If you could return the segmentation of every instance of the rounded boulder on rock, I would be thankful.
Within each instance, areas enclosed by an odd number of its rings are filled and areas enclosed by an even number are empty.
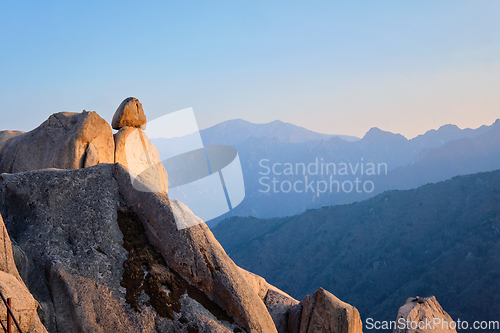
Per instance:
[[[144,130],[146,127],[147,120],[141,104],[137,98],[132,97],[128,97],[123,101],[117,109],[113,117],[112,122],[112,128],[118,130],[123,127],[129,126],[130,127],[140,128]]]

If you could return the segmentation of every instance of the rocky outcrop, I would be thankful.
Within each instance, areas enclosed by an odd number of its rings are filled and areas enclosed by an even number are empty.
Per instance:
[[[19,282],[24,283],[16,267],[11,241],[4,224],[2,217],[0,215],[0,271],[7,273],[14,276]]]
[[[242,268],[239,268],[240,272],[245,278],[247,282],[254,290],[263,301],[264,301],[270,286],[266,281],[264,278],[248,271]]]
[[[122,101],[122,102],[117,109],[113,117],[111,124],[113,128],[118,130],[124,127],[133,127],[137,128],[146,129],[147,120],[143,110],[142,105],[139,100],[133,97],[129,97]]]
[[[339,333],[362,333],[362,324],[358,310],[354,307],[342,301],[324,289],[320,288],[311,295],[306,296],[299,304],[295,306],[288,311],[288,328],[290,333],[328,333],[332,332]]]
[[[52,115],[37,128],[29,132],[21,134],[17,132],[3,134],[5,138],[9,138],[0,153],[0,173],[12,173],[49,168],[70,169],[75,169],[92,166],[98,163],[114,163],[114,143],[112,131],[108,123],[93,111],[84,111],[80,113],[60,112]]]
[[[47,332],[45,328],[41,323],[37,313],[39,305],[28,290],[20,276],[14,262],[14,256],[10,239],[5,227],[2,217],[0,215],[0,290],[6,299],[11,298],[12,303],[11,308],[14,315],[21,328],[24,332],[28,331],[42,333]],[[6,307],[2,301],[0,301],[0,318],[5,324],[7,319],[7,311]]]
[[[250,332],[277,332],[274,324],[265,306],[240,272],[238,268],[228,256],[205,224],[198,224],[191,227],[179,230],[172,211],[168,197],[152,192],[143,192],[134,189],[129,180],[129,174],[121,165],[117,163],[115,175],[126,203],[132,207],[141,220],[150,241],[164,258],[168,266],[218,304],[241,326]],[[174,200],[170,199],[177,208],[183,209],[186,214],[184,218],[197,218],[189,210],[185,209]]]
[[[299,304],[299,302],[284,292],[273,286],[267,283],[265,279],[255,274],[240,268],[240,271],[250,285],[257,293],[264,303],[274,322],[278,333],[288,333],[287,311]]]
[[[140,192],[133,189],[128,176],[121,165],[100,164],[94,167],[76,170],[41,170],[10,175],[0,182],[0,209],[10,234],[27,256],[28,264],[27,285],[41,305],[40,315],[49,332],[83,331],[88,332],[276,332],[273,322],[264,304],[214,238],[210,231],[204,224],[178,231],[169,209],[170,205],[166,196],[153,193]],[[185,217],[197,218],[186,212]]]
[[[451,333],[456,333],[455,324],[449,314],[444,311],[434,296],[423,298],[417,296],[408,298],[404,305],[399,309],[396,323],[397,325],[393,332],[396,333]]]
[[[278,333],[362,333],[362,324],[360,316],[356,308],[346,303],[341,301],[329,292],[321,288],[313,294],[305,297],[300,303],[292,297],[275,287],[267,283],[265,279],[255,274],[240,268],[243,275],[265,304],[272,317],[277,329]]]
[[[8,141],[14,137],[15,137],[24,133],[25,132],[17,131],[13,131],[7,130],[5,131],[0,131],[0,153],[8,142]]]
[[[168,176],[166,171],[161,162],[158,151],[148,138],[142,129],[131,127],[123,127],[114,135],[115,143],[115,154],[114,161],[121,164],[127,169],[132,182],[135,188],[139,190],[156,192],[166,194],[168,191]]]

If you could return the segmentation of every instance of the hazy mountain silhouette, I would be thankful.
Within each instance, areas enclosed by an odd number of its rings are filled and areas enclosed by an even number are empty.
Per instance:
[[[488,128],[488,130],[479,136],[462,138],[448,142],[437,148],[425,149],[407,166],[398,168],[391,173],[386,183],[386,188],[403,189],[408,189],[423,184],[450,178],[457,175],[461,175],[493,170],[500,167],[500,120],[497,120],[492,126],[480,128]]]
[[[201,131],[202,140],[206,144],[221,144],[234,146],[239,144],[247,139],[251,137],[256,138],[276,138],[279,142],[300,143],[313,140],[328,140],[334,137],[347,141],[356,141],[360,139],[354,136],[342,135],[334,135],[317,133],[302,127],[276,120],[269,123],[261,124],[252,123],[241,119],[236,119],[223,122]]]
[[[435,184],[428,184],[413,190],[385,192],[362,202],[307,211],[297,216],[268,219],[233,217],[220,223],[212,231],[233,260],[242,267],[255,272],[294,297],[299,298],[321,285],[359,309],[363,320],[369,317],[379,320],[394,320],[399,306],[409,297],[416,295],[424,296],[435,295],[447,312],[456,320],[497,320],[500,312],[500,299],[493,296],[499,293],[500,260],[500,170],[459,177]]]
[[[416,187],[426,183],[444,180],[456,175],[492,170],[500,168],[500,142],[497,138],[500,131],[499,121],[489,126],[482,126],[477,129],[460,129],[454,125],[445,125],[436,130],[431,130],[410,140],[401,135],[374,128],[370,129],[361,140],[347,141],[339,137],[316,133],[294,125],[277,121],[266,124],[254,124],[241,120],[230,120],[201,131],[204,144],[222,144],[234,146],[239,152],[245,182],[246,194],[244,201],[231,212],[209,223],[213,225],[222,219],[231,216],[277,217],[297,214],[307,209],[362,200],[388,189],[406,189]],[[276,170],[283,173],[284,163],[291,163],[294,167],[299,163],[309,164],[317,162],[334,163],[338,168],[341,163],[350,164],[357,173],[349,172],[348,176],[338,174],[333,178],[342,183],[346,181],[353,183],[357,178],[363,181],[372,181],[374,189],[370,192],[347,191],[334,191],[319,195],[311,191],[299,193],[292,191],[284,194],[278,187],[278,194],[273,189],[265,192],[272,185],[273,177],[281,183],[288,182],[304,181],[304,174],[282,175],[273,175],[271,170],[263,168],[260,163],[264,163],[269,169],[275,163],[281,163]],[[184,148],[182,142],[190,141],[189,136],[182,138],[152,140],[161,153],[173,155],[180,153]],[[366,167],[369,163],[382,164],[380,176],[360,174],[362,165]],[[329,175],[308,175],[308,182],[315,181],[315,187],[318,181],[330,182]],[[388,168],[386,176],[384,165]]]

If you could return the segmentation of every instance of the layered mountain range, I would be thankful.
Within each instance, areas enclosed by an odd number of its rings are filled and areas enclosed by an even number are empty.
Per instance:
[[[406,295],[436,296],[454,319],[466,320],[472,325],[472,321],[497,321],[500,310],[500,299],[493,297],[499,292],[500,264],[500,170],[463,176],[405,191],[388,191],[361,202],[309,210],[296,216],[267,219],[247,217],[233,217],[223,221],[213,229],[214,234],[237,264],[266,278],[269,282],[299,298],[320,286],[325,286],[346,301],[356,305],[363,317],[381,321],[393,318],[396,306],[406,300]]]
[[[362,139],[351,137],[319,134],[291,124],[277,121],[266,124],[254,124],[241,120],[231,120],[200,131],[204,143],[234,146],[238,150],[245,182],[246,196],[243,202],[231,212],[208,223],[214,225],[221,220],[230,216],[276,217],[294,215],[311,208],[358,201],[371,197],[386,190],[412,188],[428,183],[448,179],[454,176],[492,170],[500,168],[500,120],[489,126],[482,126],[476,129],[461,129],[454,125],[445,125],[436,130],[431,130],[410,140],[399,134],[395,134],[376,128],[370,129]],[[165,139],[151,139],[158,148],[160,155],[182,149],[183,138]],[[370,175],[369,169],[374,166]]]

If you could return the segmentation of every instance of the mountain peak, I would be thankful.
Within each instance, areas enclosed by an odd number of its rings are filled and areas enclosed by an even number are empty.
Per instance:
[[[251,137],[258,138],[274,138],[282,142],[291,143],[298,143],[316,140],[328,140],[334,137],[339,137],[343,140],[350,141],[356,141],[360,139],[352,136],[337,135],[318,133],[310,130],[303,127],[279,120],[274,120],[270,122],[261,124],[254,123],[240,119],[235,119],[223,122],[201,131],[202,138],[206,144],[221,144],[236,145]]]
[[[450,132],[454,131],[458,131],[462,130],[456,125],[452,124],[446,124],[439,127],[438,131],[445,131]]]
[[[378,140],[400,140],[402,139],[407,140],[404,136],[400,134],[396,134],[391,132],[382,130],[377,127],[372,127],[365,135],[362,139],[363,140]]]

